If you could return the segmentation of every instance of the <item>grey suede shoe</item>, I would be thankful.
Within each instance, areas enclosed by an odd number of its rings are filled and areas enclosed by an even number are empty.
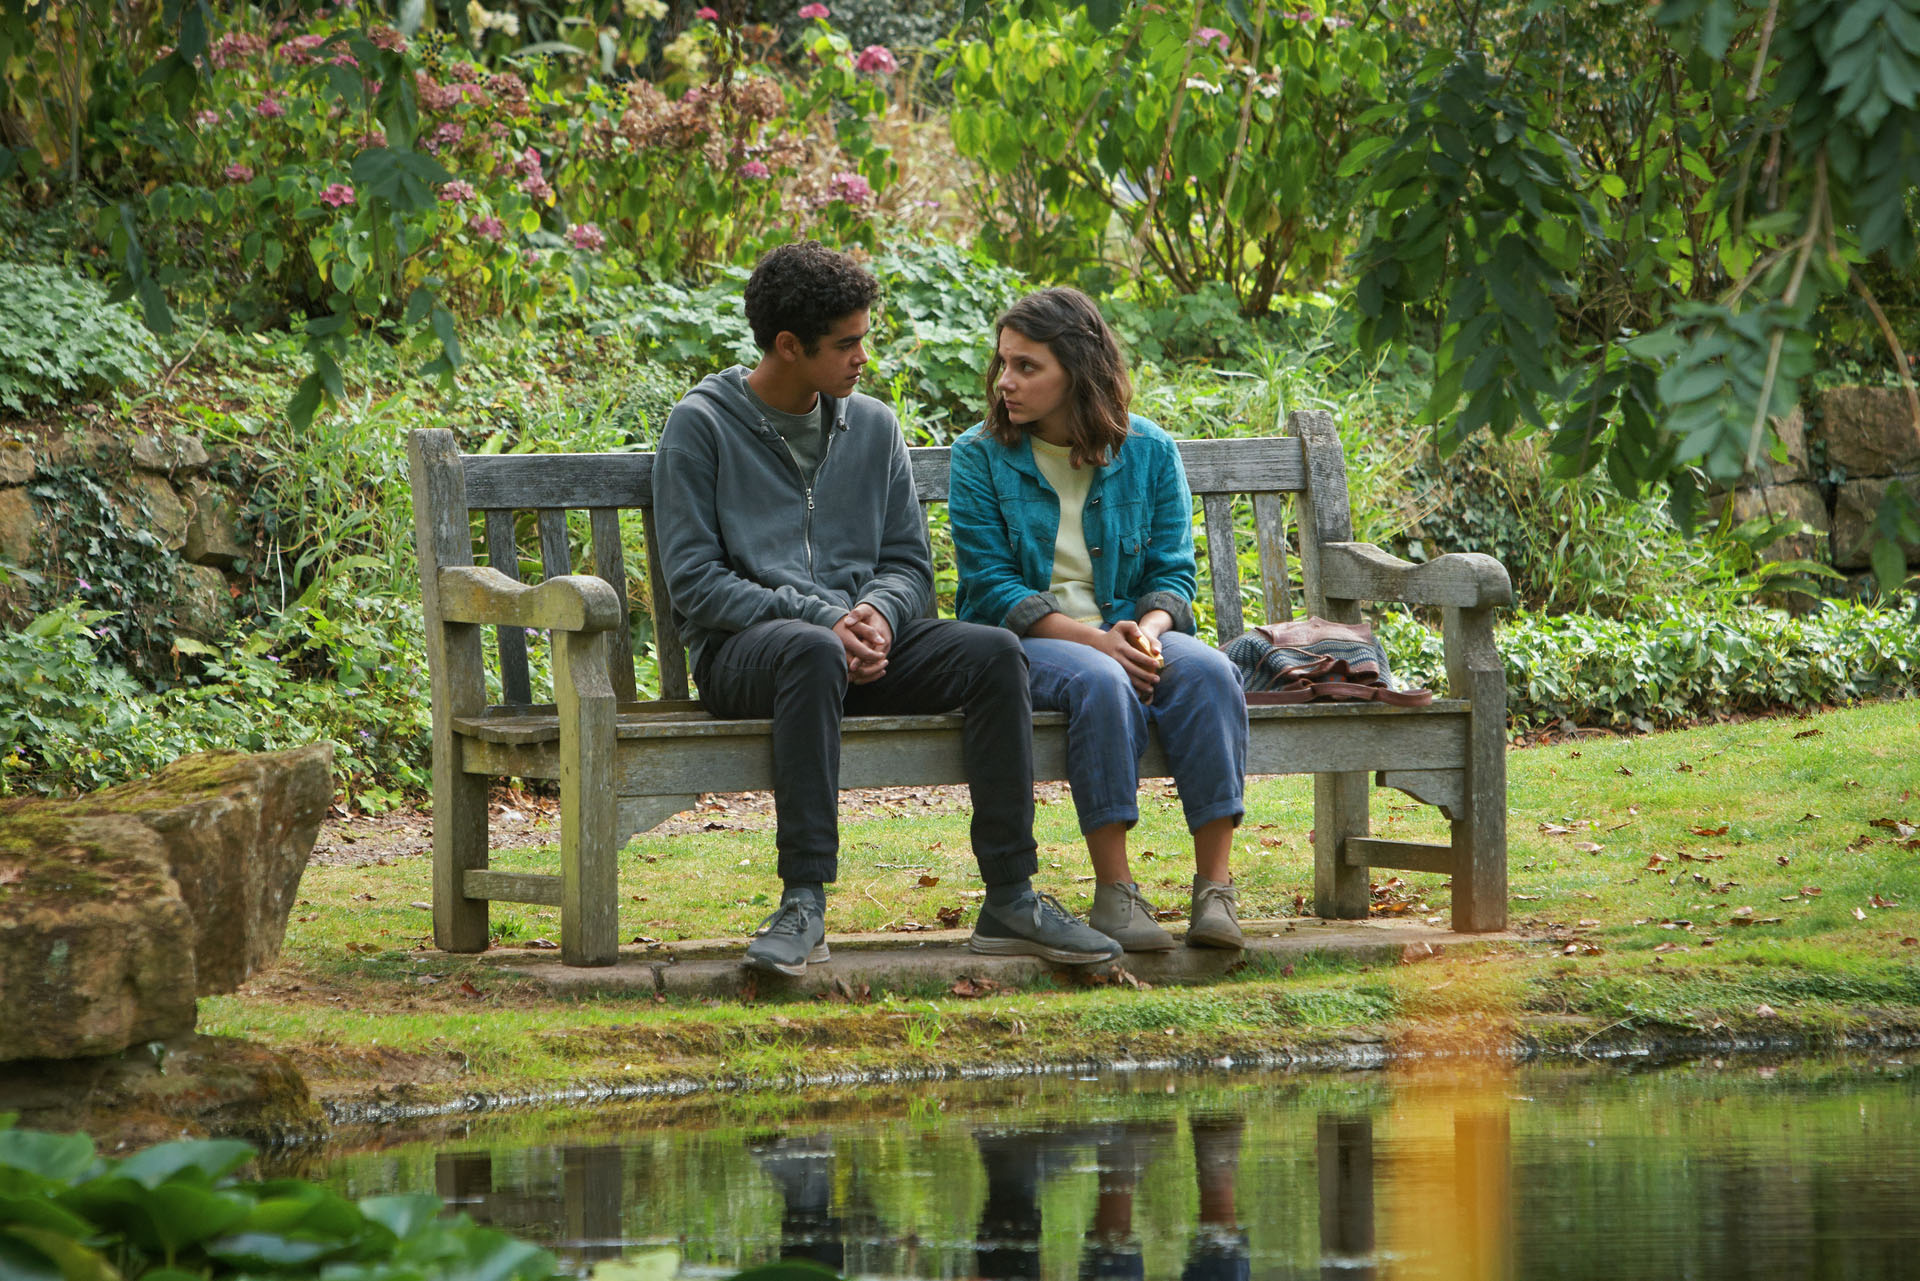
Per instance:
[[[1217,883],[1196,875],[1193,881],[1191,909],[1186,939],[1188,946],[1230,949],[1244,948],[1244,936],[1237,920],[1237,892],[1232,883]]]
[[[1143,898],[1135,881],[1108,884],[1096,884],[1093,902],[1088,919],[1089,925],[1116,941],[1128,952],[1166,951],[1175,948],[1175,939],[1154,920],[1154,907]]]
[[[803,975],[809,963],[825,962],[830,955],[824,936],[824,912],[810,897],[787,899],[762,923],[757,936],[747,947],[744,963],[748,968],[796,977]]]

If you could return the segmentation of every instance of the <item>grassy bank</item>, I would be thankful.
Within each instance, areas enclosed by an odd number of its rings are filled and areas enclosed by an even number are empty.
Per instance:
[[[955,1064],[1268,1055],[1375,1040],[1389,1049],[1503,1050],[1519,1039],[1571,1051],[1642,1036],[1794,1035],[1817,1043],[1875,1029],[1920,1029],[1920,802],[1920,703],[1903,700],[1797,719],[1752,721],[1636,738],[1599,737],[1511,753],[1510,873],[1514,935],[1410,965],[1337,960],[1250,965],[1209,988],[1054,985],[963,999],[943,990],[873,992],[846,1000],[688,1001],[629,995],[561,998],[499,969],[517,950],[454,958],[432,950],[427,935],[428,857],[415,851],[310,867],[279,965],[237,994],[201,1002],[201,1030],[253,1038],[289,1052],[330,1100],[436,1100],[475,1092],[537,1092],[581,1084],[687,1080],[763,1083],[823,1072],[928,1071]],[[740,938],[769,910],[771,834],[757,817],[718,809],[695,822],[723,829],[637,839],[623,855],[623,938]],[[934,924],[945,907],[970,924],[976,899],[962,809],[914,800],[850,817],[828,927],[837,932]],[[1305,779],[1257,780],[1235,859],[1247,917],[1278,918],[1311,909],[1310,787]],[[1153,784],[1135,845],[1137,874],[1164,904],[1182,903],[1190,870],[1175,800]],[[1083,910],[1091,893],[1068,799],[1041,805],[1042,885]],[[1377,913],[1445,923],[1449,896],[1443,877],[1411,875],[1376,886]],[[494,918],[502,945],[525,946],[558,928],[543,908],[503,908]],[[1374,826],[1396,835],[1438,830],[1428,812],[1379,793]],[[551,850],[501,851],[499,865],[532,868],[552,860]]]

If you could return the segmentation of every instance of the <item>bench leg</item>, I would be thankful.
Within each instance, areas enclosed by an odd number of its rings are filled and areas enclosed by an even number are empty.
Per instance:
[[[608,639],[606,633],[554,633],[554,684],[560,728],[561,854],[562,869],[561,950],[563,963],[578,966],[612,965],[618,958],[618,878],[614,771],[616,699],[608,676]]]
[[[1348,837],[1363,837],[1369,834],[1369,790],[1371,775],[1365,771],[1315,775],[1314,794],[1315,913],[1323,919],[1366,919],[1369,911],[1369,869],[1364,866],[1348,866],[1343,859],[1343,846]]]
[[[1506,678],[1503,664],[1492,642],[1492,610],[1447,609],[1444,617],[1451,696],[1470,699],[1472,707],[1463,784],[1464,804],[1451,823],[1451,845],[1455,861],[1452,902],[1452,926],[1457,931],[1480,932],[1504,929],[1507,923],[1506,740]]]
[[[489,856],[487,802],[488,778],[461,771],[457,740],[449,733],[442,744],[437,726],[433,758],[433,917],[435,945],[448,952],[473,953],[484,951],[490,940],[488,901],[466,897],[465,874],[470,869],[486,869]]]

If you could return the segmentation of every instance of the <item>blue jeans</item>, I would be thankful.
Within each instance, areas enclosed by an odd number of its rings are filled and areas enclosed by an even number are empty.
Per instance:
[[[1028,636],[1020,642],[1027,655],[1033,708],[1068,713],[1067,771],[1083,835],[1117,821],[1130,826],[1137,821],[1138,764],[1147,746],[1149,726],[1156,727],[1176,783],[1190,832],[1221,818],[1241,819],[1249,721],[1237,671],[1224,654],[1186,633],[1168,632],[1160,637],[1164,664],[1151,703],[1143,703],[1117,660],[1078,642]]]

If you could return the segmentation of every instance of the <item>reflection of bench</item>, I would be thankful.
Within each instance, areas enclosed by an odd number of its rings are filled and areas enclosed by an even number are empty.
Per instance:
[[[572,965],[610,965],[617,957],[617,853],[628,838],[693,805],[699,793],[770,789],[769,721],[713,719],[689,698],[686,663],[652,553],[651,454],[460,456],[451,431],[414,431],[409,447],[432,694],[435,941],[445,950],[471,952],[487,947],[490,899],[559,906],[563,960]],[[1312,615],[1357,622],[1362,600],[1437,606],[1444,612],[1449,695],[1421,708],[1333,703],[1253,707],[1250,773],[1315,773],[1316,912],[1323,917],[1364,918],[1369,910],[1369,866],[1451,874],[1455,929],[1486,931],[1505,926],[1505,675],[1493,641],[1493,610],[1511,599],[1506,570],[1485,555],[1450,555],[1416,566],[1352,540],[1344,461],[1330,415],[1293,413],[1289,436],[1181,442],[1182,457],[1207,530],[1205,568],[1222,643],[1243,631],[1242,596],[1231,516],[1235,496],[1248,495],[1266,619],[1291,618],[1287,530],[1291,505],[1304,604]],[[958,714],[849,718],[844,725],[843,787],[962,782]],[[489,870],[486,791],[493,775],[559,780],[562,870],[555,876]],[[620,514],[637,509],[643,531],[662,699],[639,702],[632,660]],[[1451,844],[1387,841],[1368,835],[1368,776],[1441,808],[1451,820]],[[1044,779],[1064,779],[1064,717],[1035,715],[1036,772]],[[550,631],[554,702],[534,702],[523,628]],[[922,504],[946,500],[947,450],[913,450],[915,478]],[[543,582],[521,583],[517,515],[531,512]],[[499,702],[489,702],[484,627],[495,627]],[[589,550],[579,564],[568,534],[568,511],[583,512]],[[1165,773],[1158,747],[1149,750],[1143,773]],[[477,543],[489,567],[474,565]]]

